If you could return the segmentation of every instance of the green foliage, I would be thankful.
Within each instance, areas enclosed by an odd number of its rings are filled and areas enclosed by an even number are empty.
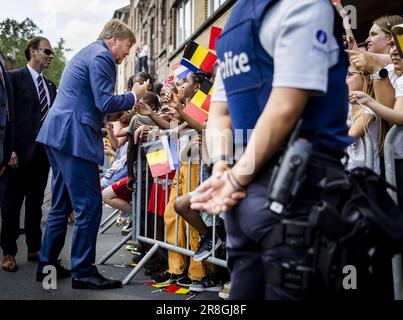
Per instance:
[[[71,51],[71,49],[66,49],[65,46],[65,40],[62,38],[60,38],[56,47],[53,47],[54,55],[53,61],[52,62],[48,69],[46,69],[44,73],[47,78],[53,81],[56,85],[58,87],[60,82],[61,76],[66,64],[66,59],[64,54],[69,51]]]
[[[16,67],[20,68],[26,65],[27,62],[24,54],[24,50],[28,41],[35,36],[42,35],[42,31],[38,27],[31,19],[27,18],[21,22],[15,21],[17,20],[7,18],[6,20],[0,22],[0,50],[5,56],[10,58],[16,62]],[[60,81],[60,79],[66,63],[65,53],[71,50],[65,48],[65,42],[62,37],[58,42],[56,47],[53,47],[55,54],[52,62],[49,68],[43,73],[58,86]]]

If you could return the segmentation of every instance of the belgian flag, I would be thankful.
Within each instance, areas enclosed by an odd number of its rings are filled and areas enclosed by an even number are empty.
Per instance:
[[[169,161],[169,157],[162,141],[159,140],[148,143],[144,145],[149,147],[146,154],[146,158],[153,178],[160,177],[158,176],[164,175],[172,171]]]
[[[208,80],[204,80],[200,88],[194,96],[191,101],[184,110],[185,114],[186,113],[202,125],[206,122],[208,118],[212,92],[213,90],[213,83]]]
[[[217,56],[209,51],[208,49],[192,41],[187,46],[181,61],[181,65],[186,67],[194,73],[198,71],[198,70],[202,70],[209,74],[213,66],[217,59]]]

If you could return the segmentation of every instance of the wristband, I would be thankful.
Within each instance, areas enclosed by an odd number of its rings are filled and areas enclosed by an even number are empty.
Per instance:
[[[240,184],[235,178],[232,173],[232,170],[230,169],[227,170],[228,178],[232,186],[235,190],[236,191],[245,191],[245,187]]]

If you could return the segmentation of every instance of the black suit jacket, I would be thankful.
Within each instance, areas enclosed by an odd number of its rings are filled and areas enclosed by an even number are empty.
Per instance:
[[[0,149],[0,167],[6,166],[10,159],[12,151],[14,147],[14,124],[15,126],[14,118],[13,95],[12,87],[4,67],[0,61],[0,67],[2,71],[5,82],[5,87],[4,89],[3,84],[0,80]],[[6,110],[6,102],[8,105],[8,116]]]
[[[15,124],[15,132],[14,151],[16,152],[20,162],[27,163],[31,158],[37,146],[36,139],[37,136],[41,127],[41,121],[40,103],[36,87],[29,70],[27,66],[20,69],[14,70],[9,72],[9,77],[13,86],[14,100]],[[44,81],[48,89],[50,97],[50,107],[53,103],[56,96],[56,85],[52,82],[44,77]]]

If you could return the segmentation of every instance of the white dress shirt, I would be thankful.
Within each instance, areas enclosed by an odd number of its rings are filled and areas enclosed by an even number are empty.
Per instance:
[[[48,105],[49,109],[51,105],[51,103],[50,96],[48,87],[43,75],[43,73],[40,74],[30,66],[28,65],[27,65],[34,83],[35,83],[36,88],[38,96],[39,99],[39,84],[37,80],[38,76],[41,75],[44,82],[44,86],[47,97]]]

